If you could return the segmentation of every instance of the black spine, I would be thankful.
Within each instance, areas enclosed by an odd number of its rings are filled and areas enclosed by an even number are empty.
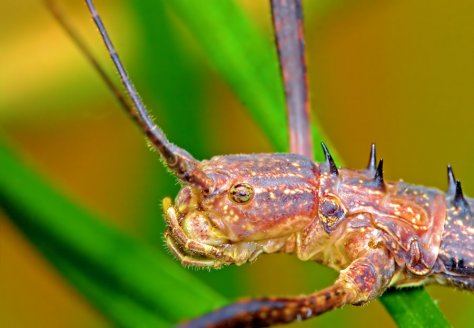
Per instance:
[[[330,174],[337,176],[338,174],[338,170],[336,165],[328,149],[324,143],[323,142],[321,143],[326,159],[326,163],[328,166]]]

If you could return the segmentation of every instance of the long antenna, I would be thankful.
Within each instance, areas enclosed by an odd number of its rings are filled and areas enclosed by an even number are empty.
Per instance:
[[[119,74],[121,81],[132,101],[133,107],[129,104],[124,96],[95,58],[90,50],[64,18],[52,0],[44,0],[47,7],[88,60],[94,67],[108,87],[114,94],[121,105],[133,120],[139,125],[146,135],[149,140],[155,145],[166,164],[176,175],[177,177],[185,182],[193,184],[205,191],[210,191],[214,184],[213,180],[204,173],[199,167],[199,162],[195,159],[186,151],[174,145],[168,140],[160,128],[156,125],[146,109],[131,81],[116,51],[101,19],[92,1],[85,0],[94,21],[97,26],[111,58]]]

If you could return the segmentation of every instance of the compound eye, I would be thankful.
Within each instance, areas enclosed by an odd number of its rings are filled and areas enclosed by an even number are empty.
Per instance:
[[[245,204],[251,201],[254,195],[254,190],[252,186],[246,183],[239,183],[233,186],[232,186],[229,192],[229,198],[234,202],[238,204]]]
[[[340,208],[339,206],[334,200],[330,199],[326,199],[320,204],[320,208],[321,214],[327,217],[332,217],[337,216],[338,212]]]
[[[337,225],[345,216],[346,211],[340,203],[338,199],[333,197],[328,197],[326,196],[320,200],[319,209],[319,216],[325,228],[328,232],[335,228]]]

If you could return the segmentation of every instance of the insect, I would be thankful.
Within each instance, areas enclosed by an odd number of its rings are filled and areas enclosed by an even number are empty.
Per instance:
[[[340,277],[332,287],[305,297],[259,299],[233,305],[191,322],[189,326],[217,326],[268,325],[309,318],[345,304],[362,304],[378,296],[390,285],[404,285],[434,282],[451,285],[469,290],[473,289],[474,252],[472,211],[474,202],[463,195],[460,182],[455,179],[452,169],[448,167],[449,188],[446,194],[434,189],[415,186],[399,182],[386,182],[383,177],[383,160],[376,164],[375,147],[371,149],[369,165],[365,170],[338,169],[325,145],[326,162],[318,164],[309,159],[311,148],[296,140],[291,149],[306,155],[290,154],[268,154],[219,156],[200,163],[188,153],[170,143],[150,118],[129,80],[107,35],[104,27],[91,1],[86,1],[137,110],[129,112],[140,125],[161,154],[167,166],[182,182],[183,186],[174,203],[169,198],[163,201],[168,230],[165,235],[168,246],[184,265],[218,267],[229,264],[242,264],[256,259],[260,254],[277,252],[294,253],[301,259],[318,261],[340,271]],[[289,99],[299,101],[298,105],[289,105],[291,118],[292,106],[302,109],[308,107],[304,93]],[[295,71],[285,71],[287,64],[282,64],[288,93]],[[278,22],[278,13],[274,13],[276,30],[283,28]],[[292,130],[298,136],[291,139],[298,140],[300,130]],[[300,87],[304,78],[297,78]],[[280,52],[291,49],[282,46]]]

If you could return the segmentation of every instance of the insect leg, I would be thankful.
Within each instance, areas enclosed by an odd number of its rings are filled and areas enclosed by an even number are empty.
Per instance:
[[[209,328],[252,327],[265,327],[278,324],[283,324],[301,320],[305,320],[343,306],[349,304],[359,305],[377,297],[386,289],[393,274],[395,265],[391,257],[382,249],[378,249],[356,260],[344,270],[342,270],[338,279],[333,286],[307,296],[291,297],[275,297],[251,299],[234,303],[179,326],[181,328],[193,328],[204,327]]]
[[[134,121],[140,125],[142,124],[133,106],[129,103],[124,95],[121,91],[115,84],[94,56],[91,51],[74,29],[65,18],[63,14],[53,0],[43,0],[47,8],[75,44],[100,76],[106,85],[116,98],[121,106],[125,111]]]
[[[350,303],[356,294],[354,290],[348,289],[339,283],[313,294],[307,296],[297,297],[273,297],[245,300],[232,304],[215,311],[184,324],[177,327],[182,328],[192,328],[205,327],[209,328],[252,327],[264,327],[279,324],[289,323],[294,321],[305,320],[342,306],[345,304]]]
[[[309,121],[309,110],[308,83],[306,71],[306,64],[304,34],[303,29],[303,17],[301,0],[271,0],[272,15],[280,65],[281,72],[284,84],[290,137],[290,152],[305,155],[310,158],[313,158],[313,151]]]
[[[123,85],[132,101],[133,106],[129,103],[112,80],[94,57],[92,53],[72,27],[65,19],[52,0],[44,0],[47,7],[50,11],[88,60],[94,67],[108,87],[114,94],[121,105],[143,131],[159,152],[169,169],[180,179],[185,182],[195,185],[205,192],[209,192],[212,188],[214,184],[213,180],[202,171],[199,166],[199,162],[195,159],[187,152],[171,143],[166,137],[160,128],[154,122],[144,105],[130,79],[116,51],[101,19],[92,1],[85,0],[93,19],[97,26],[111,58],[121,79]]]
[[[138,93],[132,83],[116,51],[101,19],[94,5],[92,0],[85,0],[93,19],[101,35],[108,52],[118,72],[122,82],[136,109],[141,120],[143,129],[149,139],[156,147],[165,161],[167,165],[178,177],[186,182],[194,184],[208,193],[214,184],[213,180],[209,177],[198,167],[199,163],[187,152],[170,143],[160,128],[156,125],[146,109]]]

